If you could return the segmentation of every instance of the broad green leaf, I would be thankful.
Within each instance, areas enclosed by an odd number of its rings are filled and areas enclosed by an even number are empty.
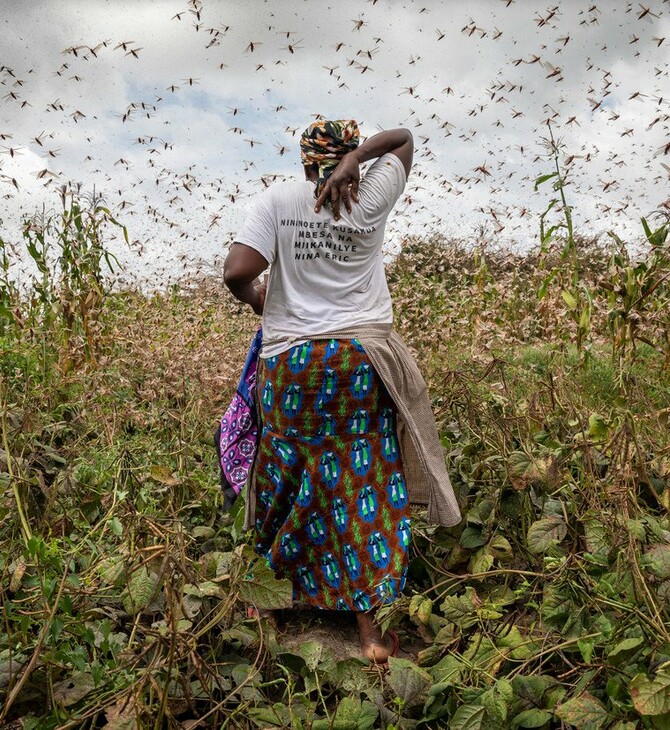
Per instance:
[[[389,657],[389,674],[387,680],[388,684],[395,693],[406,705],[411,706],[422,704],[427,696],[427,691],[432,683],[432,679],[428,672],[408,660]]]
[[[95,685],[92,675],[90,673],[78,672],[67,678],[54,684],[53,689],[53,697],[55,702],[65,707],[75,704],[94,689]]]
[[[435,683],[428,694],[433,694],[436,686],[441,685],[444,687],[451,686],[461,681],[464,665],[457,657],[452,654],[447,654],[435,665],[428,670]]]
[[[626,522],[626,526],[630,535],[639,540],[644,540],[646,536],[646,532],[643,520],[637,519],[627,519]]]
[[[474,527],[468,526],[463,530],[459,541],[461,546],[467,549],[477,548],[483,546],[486,542],[481,530]]]
[[[411,597],[408,612],[410,617],[415,616],[420,606],[425,599],[425,597],[421,594],[416,594]]]
[[[607,439],[609,435],[609,430],[608,425],[604,418],[600,414],[592,413],[589,417],[589,422],[588,433],[595,441],[603,441]]]
[[[420,621],[424,624],[428,624],[432,615],[433,602],[431,599],[425,598],[420,605],[417,612],[417,615]]]
[[[312,730],[373,730],[379,714],[378,708],[371,702],[367,700],[362,701],[358,698],[346,697],[341,700],[336,709],[332,722],[325,719],[316,720],[311,724]]]
[[[118,517],[114,516],[107,523],[114,534],[119,537],[123,535],[123,526],[121,522]]]
[[[361,693],[370,686],[370,679],[365,670],[366,665],[359,659],[351,657],[337,662],[334,669],[329,673],[335,686],[344,691],[350,693]]]
[[[505,628],[504,633],[500,636],[496,637],[495,642],[499,648],[508,650],[509,657],[516,660],[523,660],[528,659],[534,655],[539,649],[537,641],[525,635],[523,635],[517,626],[513,625],[508,630]]]
[[[621,641],[608,652],[608,659],[616,658],[624,654],[628,654],[645,641],[644,637],[630,637],[632,638],[627,638]]]
[[[659,542],[666,543],[670,543],[670,531],[664,528],[657,518],[655,518],[651,513],[644,516],[644,523],[646,524],[648,531],[652,533],[656,537]]]
[[[251,570],[245,575],[239,585],[240,596],[243,601],[260,608],[273,609],[290,608],[292,604],[293,589],[291,581],[287,579],[277,579],[274,573],[264,560],[259,560],[251,566]]]
[[[324,646],[322,643],[315,640],[311,640],[301,643],[297,651],[298,654],[303,657],[307,666],[310,671],[316,671],[323,653]]]
[[[521,712],[514,717],[512,721],[511,727],[514,728],[520,727],[525,728],[536,728],[541,727],[551,720],[552,714],[548,711],[536,708],[532,708]]]
[[[541,519],[530,525],[527,535],[527,545],[530,552],[535,554],[544,552],[560,542],[564,538],[567,533],[567,527],[563,519],[557,516],[550,516]]]
[[[245,647],[251,646],[259,640],[258,633],[251,628],[243,625],[239,625],[223,631],[222,630],[220,637],[223,641],[230,642],[237,642]]]
[[[469,563],[469,571],[472,573],[485,573],[492,567],[494,560],[493,555],[489,552],[487,547],[482,547],[474,554]]]
[[[664,663],[659,669],[655,676],[651,678],[641,673],[636,675],[630,682],[629,689],[635,708],[639,714],[646,716],[650,715],[654,716],[670,712],[670,663]]]
[[[278,702],[270,707],[251,707],[246,711],[250,719],[260,728],[274,727],[281,728],[286,728],[291,727],[291,714],[289,708]]]
[[[610,529],[600,521],[594,517],[588,517],[583,520],[586,547],[588,552],[596,556],[604,556],[608,554],[610,549]]]
[[[110,555],[99,562],[96,568],[103,582],[108,585],[116,585],[123,579],[125,572],[124,560],[122,556],[118,555]]]
[[[670,578],[670,545],[663,543],[658,543],[650,546],[646,549],[641,561],[643,566],[656,576],[665,579]]]
[[[554,712],[557,717],[573,726],[579,730],[597,730],[607,723],[609,718],[609,713],[601,701],[588,692],[583,692],[582,694],[567,701],[559,705]]]
[[[129,578],[128,585],[123,595],[123,603],[124,609],[128,614],[135,615],[147,607],[155,595],[158,587],[159,577],[156,573],[148,570],[146,566],[142,566],[133,572]]]
[[[509,650],[502,648],[498,648],[488,636],[482,636],[478,631],[472,637],[467,648],[463,653],[463,659],[470,663],[473,668],[486,672],[491,675],[495,675],[499,667],[509,654]]]
[[[508,705],[512,700],[514,696],[513,690],[510,681],[503,679],[499,679],[495,685],[480,695],[479,700],[486,710],[487,716],[496,722],[503,724],[507,718]]]
[[[482,603],[472,587],[467,587],[464,595],[447,596],[441,605],[441,609],[446,619],[464,628],[476,623],[477,619],[476,610]]]
[[[557,680],[546,675],[532,675],[528,676],[520,675],[516,675],[512,681],[512,685],[515,693],[524,699],[536,706],[542,706],[545,693],[549,688],[554,687],[558,684]]]
[[[508,454],[507,461],[507,467],[510,475],[519,477],[523,476],[527,469],[531,465],[531,460],[525,452],[521,451],[513,451]]]
[[[505,555],[511,555],[513,551],[510,543],[507,538],[500,534],[496,534],[491,537],[488,546],[489,549],[494,556],[499,558],[501,557],[501,553]]]
[[[547,464],[546,460],[529,455],[522,451],[513,451],[508,455],[507,462],[507,468],[510,481],[515,489],[522,490],[528,487],[531,483],[543,481],[546,477],[547,471]]]
[[[449,722],[449,730],[480,730],[485,727],[485,709],[482,705],[464,704],[459,707]]]
[[[577,645],[583,660],[587,664],[591,663],[592,656],[595,643],[593,639],[586,640],[584,639],[580,639],[577,641]]]

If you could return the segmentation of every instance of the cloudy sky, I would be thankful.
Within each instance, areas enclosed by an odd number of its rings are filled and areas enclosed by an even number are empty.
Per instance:
[[[633,243],[640,234],[639,218],[670,204],[670,1],[564,0],[555,5],[533,0],[338,0],[286,0],[279,2],[253,0],[0,0],[3,37],[0,59],[0,236],[18,244],[20,215],[59,207],[58,186],[72,180],[104,194],[107,204],[128,227],[133,244],[112,243],[129,271],[164,283],[185,269],[216,267],[259,190],[276,179],[301,175],[297,145],[300,131],[318,116],[356,119],[366,137],[386,128],[406,126],[415,134],[415,167],[388,231],[388,252],[396,250],[405,235],[438,233],[522,249],[538,244],[539,216],[554,195],[548,185],[534,191],[534,179],[553,169],[544,145],[549,123],[560,144],[577,231],[587,234],[614,231]]]

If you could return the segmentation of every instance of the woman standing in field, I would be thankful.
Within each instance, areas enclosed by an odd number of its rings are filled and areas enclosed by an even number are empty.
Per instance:
[[[317,121],[304,131],[300,144],[306,181],[276,183],[261,195],[232,246],[225,263],[225,282],[233,294],[263,316],[263,344],[256,377],[261,426],[260,442],[247,502],[246,527],[255,526],[255,550],[266,556],[278,576],[292,580],[295,602],[319,608],[356,611],[364,656],[381,663],[398,648],[394,633],[383,638],[374,621],[374,609],[397,598],[405,584],[410,536],[410,501],[429,503],[429,519],[450,526],[460,521],[459,510],[450,484],[425,385],[410,354],[392,327],[392,307],[381,256],[386,220],[404,187],[412,164],[413,138],[406,128],[381,132],[360,145],[356,121]],[[359,164],[377,159],[360,182]],[[267,289],[257,278],[269,266]]]

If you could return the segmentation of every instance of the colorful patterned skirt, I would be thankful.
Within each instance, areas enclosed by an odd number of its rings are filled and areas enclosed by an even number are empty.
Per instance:
[[[295,347],[275,357],[259,360],[257,380],[262,416],[262,434],[255,468],[257,489],[255,520],[256,551],[267,557],[277,576],[291,579],[294,586],[294,603],[326,609],[364,611],[396,599],[403,588],[407,569],[410,534],[410,509],[397,438],[395,405],[358,340],[317,340]]]

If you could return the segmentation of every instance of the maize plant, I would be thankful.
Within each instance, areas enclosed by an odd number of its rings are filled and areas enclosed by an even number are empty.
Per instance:
[[[670,360],[669,325],[667,308],[670,297],[670,257],[666,243],[670,227],[670,223],[666,222],[652,232],[646,219],[642,217],[642,225],[651,250],[647,259],[636,263],[632,261],[623,241],[615,233],[609,232],[618,245],[618,250],[612,255],[607,274],[598,283],[599,289],[606,295],[609,305],[608,318],[612,347],[612,359],[619,364],[620,371],[625,364],[631,365],[636,360],[636,344],[641,342],[664,352],[666,368]]]

